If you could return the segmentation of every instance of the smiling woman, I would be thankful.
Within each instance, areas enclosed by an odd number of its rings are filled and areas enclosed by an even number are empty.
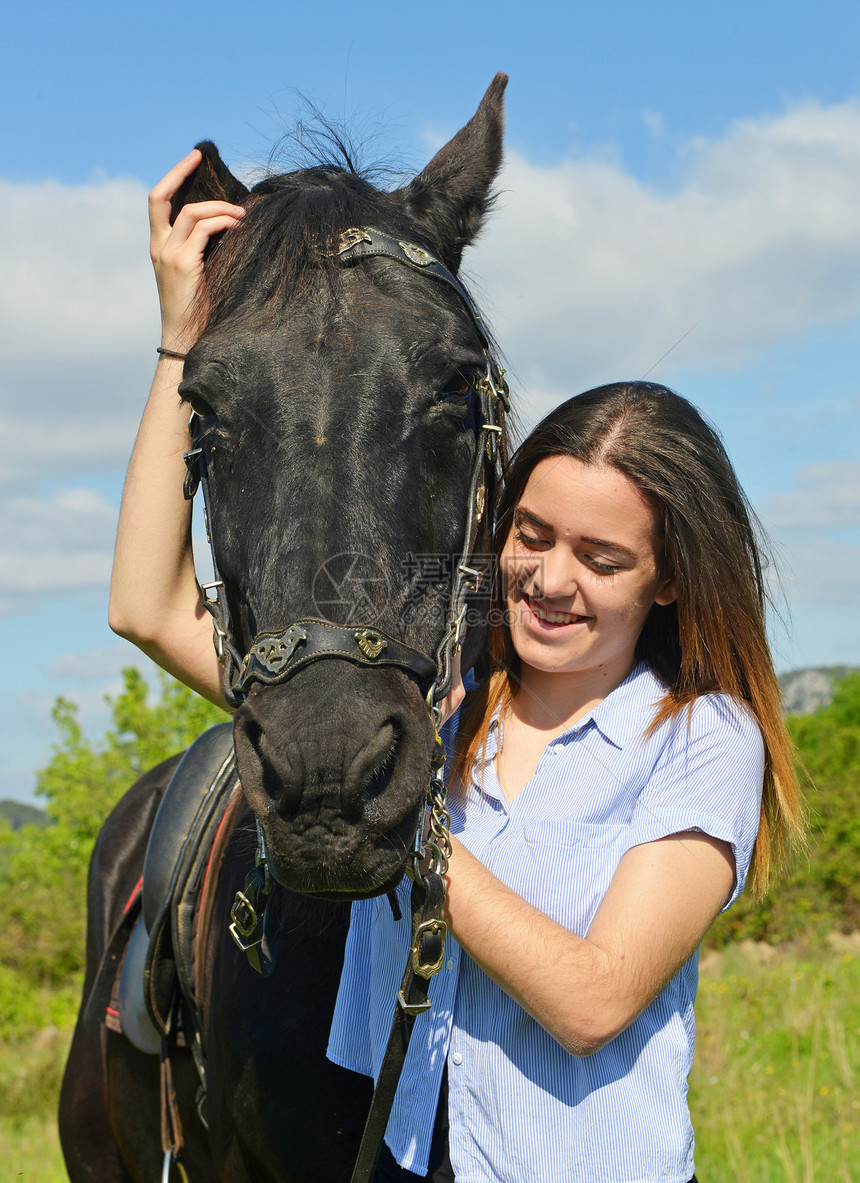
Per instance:
[[[746,501],[717,435],[688,402],[661,386],[638,382],[599,388],[559,406],[525,441],[505,473],[494,534],[501,567],[490,679],[467,698],[452,729],[452,856],[447,873],[448,969],[431,984],[432,1011],[409,1051],[377,1180],[419,1179],[546,1183],[550,1180],[685,1183],[694,1177],[693,1135],[685,1098],[692,1061],[698,945],[712,920],[750,884],[760,891],[788,842],[802,833],[797,788],[765,634],[762,559]],[[355,903],[328,1054],[343,1065],[375,1075],[388,1032],[387,996],[395,987],[408,946],[383,901]]]

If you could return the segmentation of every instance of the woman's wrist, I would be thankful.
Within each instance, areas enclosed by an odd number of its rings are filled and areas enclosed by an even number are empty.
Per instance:
[[[179,354],[184,357],[190,350],[193,346],[194,342],[189,336],[178,331],[172,332],[163,330],[160,339],[158,346],[160,357],[163,350],[171,354]]]
[[[164,306],[168,303],[163,300],[161,311],[161,329],[159,347],[183,354],[187,353],[193,346],[197,335],[187,305],[183,309],[175,300],[169,302],[171,306]]]

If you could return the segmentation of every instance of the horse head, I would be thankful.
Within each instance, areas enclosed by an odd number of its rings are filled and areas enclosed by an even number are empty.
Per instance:
[[[212,144],[200,145],[205,159],[174,200],[174,217],[183,203],[222,197],[247,207],[243,222],[209,245],[201,297],[203,331],[187,358],[180,393],[195,412],[196,457],[201,457],[217,582],[210,603],[224,655],[227,693],[238,706],[234,726],[237,765],[246,797],[262,826],[273,877],[294,891],[355,898],[390,890],[402,875],[423,803],[436,737],[426,697],[443,690],[452,646],[451,579],[471,543],[485,552],[495,460],[492,414],[498,377],[482,323],[456,277],[463,249],[474,238],[491,203],[490,189],[500,166],[505,75],[497,75],[472,119],[408,185],[385,193],[348,167],[320,166],[266,179],[249,191],[229,173]],[[466,638],[466,669],[481,648],[483,631],[473,626]]]

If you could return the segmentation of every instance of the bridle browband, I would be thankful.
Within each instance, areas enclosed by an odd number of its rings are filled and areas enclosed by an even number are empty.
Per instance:
[[[212,533],[208,478],[212,462],[211,430],[217,417],[192,414],[190,428],[194,445],[185,456],[187,468],[184,489],[186,499],[192,499],[198,487],[202,488],[207,536],[210,544],[214,579],[202,586],[203,603],[213,620],[213,638],[218,658],[224,669],[224,697],[233,708],[242,704],[253,681],[267,686],[282,685],[304,666],[327,657],[341,658],[363,666],[394,666],[416,678],[431,711],[449,691],[453,656],[464,639],[467,596],[478,589],[482,574],[469,566],[494,470],[503,411],[509,409],[504,373],[493,357],[489,339],[480,316],[463,285],[440,261],[422,247],[370,228],[351,228],[341,232],[334,255],[340,265],[349,266],[369,257],[387,257],[450,286],[462,300],[481,339],[487,369],[475,386],[480,402],[481,420],[470,484],[463,550],[455,571],[445,630],[434,659],[373,627],[337,625],[317,618],[304,618],[290,623],[282,631],[258,633],[246,654],[241,654],[235,640],[228,602],[219,572]]]

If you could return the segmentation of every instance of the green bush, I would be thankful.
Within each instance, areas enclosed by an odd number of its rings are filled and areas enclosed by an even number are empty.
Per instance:
[[[749,939],[777,944],[804,939],[817,940],[832,931],[851,932],[860,927],[860,807],[860,674],[849,674],[836,683],[832,703],[809,715],[789,717],[787,724],[798,751],[803,789],[809,811],[810,845],[808,856],[800,861],[788,878],[777,886],[761,905],[745,897],[715,923],[708,942],[718,947],[732,940]]]
[[[150,704],[146,682],[135,668],[124,669],[124,689],[116,698],[108,698],[112,720],[102,740],[93,742],[83,734],[75,704],[59,698],[52,713],[60,735],[50,762],[38,776],[36,792],[47,800],[46,811],[53,824],[44,829],[32,825],[0,835],[5,856],[0,871],[0,887],[4,900],[4,941],[0,950],[0,969],[15,971],[20,987],[67,986],[82,974],[84,955],[86,874],[92,849],[102,823],[118,799],[142,773],[173,753],[181,750],[210,725],[224,720],[226,714],[166,675],[161,675],[160,696]]]

